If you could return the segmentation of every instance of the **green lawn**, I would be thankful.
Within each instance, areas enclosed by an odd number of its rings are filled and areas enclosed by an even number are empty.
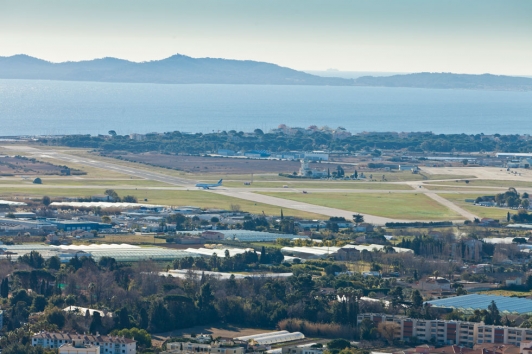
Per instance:
[[[498,180],[469,180],[469,183],[466,184],[464,181],[453,181],[431,182],[427,183],[432,183],[444,185],[466,186],[470,186],[475,187],[473,186],[484,187],[496,187],[507,188],[512,187],[516,188],[520,187],[527,188],[532,188],[532,182],[524,181],[499,180]],[[511,178],[511,176],[508,177]]]
[[[39,177],[43,180],[43,185],[50,186],[107,186],[111,187],[116,186],[121,186],[162,187],[171,187],[174,186],[163,182],[141,179],[108,179],[90,178],[56,177]],[[12,178],[8,179],[4,178],[0,178],[0,184],[15,184],[23,186],[25,185],[29,185],[33,186],[32,179],[27,180],[23,180],[20,178]]]
[[[398,219],[417,220],[438,220],[463,219],[460,215],[436,202],[432,199],[422,194],[399,193],[379,194],[366,193],[362,194],[351,193],[345,194],[339,193],[335,193],[333,198],[330,194],[324,193],[310,193],[306,194],[300,193],[263,192],[262,194],[276,197],[286,199],[356,212],[365,213],[373,215]]]
[[[194,190],[189,191],[181,190],[150,190],[138,188],[140,189],[121,189],[117,190],[118,196],[132,195],[137,197],[140,203],[147,199],[149,204],[157,204],[175,206],[184,206],[188,205],[204,208],[230,209],[232,205],[239,205],[242,211],[260,214],[264,211],[267,215],[279,215],[281,211],[279,207],[221,195],[204,191]],[[0,199],[5,198],[11,199],[18,196],[18,200],[34,197],[40,198],[46,195],[53,198],[62,197],[87,197],[98,194],[103,194],[105,190],[100,188],[57,188],[53,186],[39,185],[32,185],[31,189],[23,186],[4,188],[0,190]],[[292,209],[283,209],[284,216],[292,216],[315,219],[325,219],[325,216]]]
[[[492,194],[499,193],[498,189],[487,189],[481,186],[474,187],[476,186],[470,186],[473,188],[469,188],[466,186],[462,186],[460,187],[452,185],[433,185],[425,183],[423,187],[429,190],[438,191],[452,191],[468,193],[472,192],[476,192],[486,194]],[[500,191],[504,191],[504,189],[500,190]]]
[[[495,193],[490,193],[468,194],[438,194],[442,197],[449,200],[455,204],[468,211],[482,218],[490,218],[502,220],[506,220],[506,218],[508,211],[516,213],[515,211],[511,211],[507,209],[495,207],[488,207],[476,206],[471,203],[465,202],[465,199],[475,199],[480,196],[491,195]]]

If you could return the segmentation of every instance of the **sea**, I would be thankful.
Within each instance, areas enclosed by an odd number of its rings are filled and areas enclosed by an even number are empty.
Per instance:
[[[532,134],[532,92],[401,88],[359,87],[201,84],[178,85],[166,84],[79,82],[28,80],[0,80],[0,136],[84,134],[107,134],[111,129],[120,134],[179,131],[190,133],[204,133],[233,130],[247,132],[259,128],[265,132],[282,124],[298,127],[319,126],[342,127],[353,133],[368,131],[425,132],[478,134]]]

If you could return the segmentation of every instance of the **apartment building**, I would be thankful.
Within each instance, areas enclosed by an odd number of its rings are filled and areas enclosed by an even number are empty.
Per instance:
[[[238,345],[231,341],[224,341],[222,342],[213,342],[210,344],[203,343],[181,342],[172,342],[167,344],[167,350],[161,354],[191,354],[195,353],[216,354],[245,354],[246,348]]]
[[[366,314],[359,315],[357,319],[359,324],[365,319],[369,319],[377,325],[382,322],[395,323],[397,326],[395,333],[395,339],[408,341],[414,337],[421,341],[432,342],[448,345],[459,345],[468,347],[472,347],[476,344],[494,343],[497,344],[508,344],[520,346],[521,342],[532,340],[532,329],[487,325],[481,322],[477,323],[462,321],[428,320],[420,319],[414,319],[403,316],[398,316],[382,314]]]
[[[115,336],[90,335],[70,333],[50,332],[43,331],[32,335],[32,346],[40,346],[49,349],[57,349],[66,344],[75,344],[73,343],[96,346],[99,347],[99,352],[102,354],[136,354],[136,341],[128,338]]]

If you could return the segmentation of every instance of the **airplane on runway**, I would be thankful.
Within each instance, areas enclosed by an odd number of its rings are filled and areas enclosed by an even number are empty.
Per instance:
[[[196,184],[196,188],[197,187],[205,189],[208,189],[216,187],[222,186],[222,183],[223,179],[220,179],[217,184],[212,184],[200,183]]]

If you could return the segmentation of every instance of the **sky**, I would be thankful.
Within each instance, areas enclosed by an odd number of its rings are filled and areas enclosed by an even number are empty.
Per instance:
[[[25,54],[55,62],[85,60],[104,57],[115,57],[139,62],[162,59],[177,53],[195,57],[206,57],[264,61],[300,70],[326,70],[384,72],[449,72],[479,74],[532,75],[532,1],[526,0],[246,0],[0,0],[0,56]]]

